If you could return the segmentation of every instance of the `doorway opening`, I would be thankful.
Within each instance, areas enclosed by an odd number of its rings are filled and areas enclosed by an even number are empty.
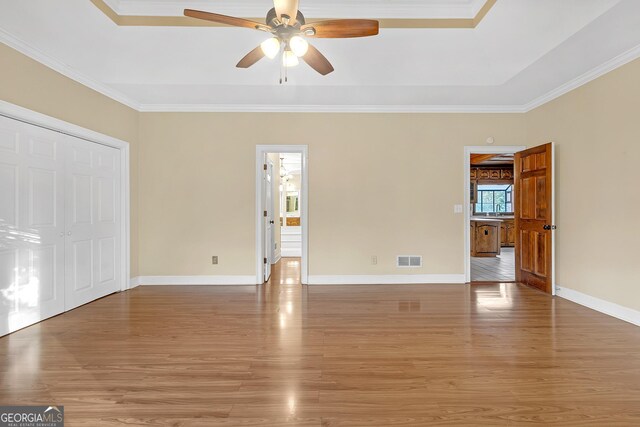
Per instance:
[[[268,283],[274,272],[277,280],[286,280],[288,284],[306,284],[308,276],[307,248],[308,230],[307,226],[308,192],[307,163],[307,146],[261,145],[256,148],[256,207],[256,284]],[[293,267],[288,269],[286,275],[282,270],[283,266]]]
[[[529,148],[501,146],[495,147],[464,147],[465,189],[465,274],[467,282],[518,282],[555,296],[555,249],[554,146],[553,142]]]
[[[465,211],[466,236],[465,241],[466,282],[516,282],[515,263],[515,213],[517,208],[515,203],[514,154],[525,147],[465,147],[465,186],[466,190]]]

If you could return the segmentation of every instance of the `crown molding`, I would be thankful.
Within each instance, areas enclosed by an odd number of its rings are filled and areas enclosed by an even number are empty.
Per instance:
[[[328,105],[306,105],[248,104],[244,105],[234,104],[148,104],[140,103],[117,90],[94,80],[46,54],[2,29],[0,29],[0,42],[14,49],[32,59],[71,79],[97,92],[140,112],[274,112],[297,113],[527,113],[624,65],[640,57],[640,45],[629,50],[590,70],[578,77],[523,105]]]
[[[34,60],[71,79],[112,99],[131,108],[139,111],[139,104],[129,97],[114,89],[96,81],[48,55],[4,30],[0,28],[0,42],[8,46]]]
[[[222,2],[214,4],[205,0],[166,0],[162,1],[154,0],[100,0],[120,16],[173,16],[180,15],[183,8],[210,10],[214,7],[216,13],[238,16],[257,16],[264,17],[269,4],[262,1],[246,1],[241,4],[237,2]],[[395,0],[392,5],[375,4],[366,6],[366,17],[401,19],[409,18],[456,19],[476,19],[488,3],[495,3],[495,0],[475,0],[466,4],[453,4],[445,0],[437,4],[430,4],[417,0]],[[304,4],[302,9],[306,16],[355,17],[363,17],[363,7],[358,2],[341,0],[325,0],[312,4]]]
[[[524,112],[529,112],[582,86],[636,59],[640,58],[640,45],[639,45],[590,70],[578,77],[541,96],[526,104],[522,108]]]
[[[140,104],[139,112],[248,112],[252,113],[259,112],[311,113],[525,113],[521,106],[480,105],[333,105],[329,104],[323,105],[303,105],[249,104],[244,105],[240,104]]]
[[[368,7],[365,15],[361,6],[338,3],[316,7],[305,7],[304,10],[308,17],[313,17],[309,23],[316,20],[329,19],[325,16],[333,16],[333,18],[374,18],[379,20],[380,28],[476,28],[496,3],[498,0],[478,0],[479,7],[475,14],[470,13],[468,17],[432,17],[436,14],[418,10],[419,5],[396,5],[392,8],[388,7]],[[145,2],[135,7],[126,7],[116,0],[91,0],[94,6],[118,26],[149,26],[160,27],[164,26],[175,27],[185,26],[190,27],[228,27],[227,25],[204,20],[195,19],[183,16],[183,8],[188,7],[209,10],[211,5],[200,2]],[[264,5],[244,6],[233,5],[227,6],[221,4],[216,6],[216,13],[238,16],[254,21],[262,22],[265,10]],[[335,10],[342,11],[336,16]]]

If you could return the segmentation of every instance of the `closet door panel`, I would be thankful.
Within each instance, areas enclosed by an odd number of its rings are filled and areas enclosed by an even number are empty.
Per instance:
[[[0,214],[0,334],[6,334],[64,311],[64,174],[63,143],[58,133],[0,116],[0,196],[2,200]]]
[[[67,267],[66,308],[68,310],[119,290],[120,284],[118,273],[120,269],[118,254],[120,249],[119,220],[119,152],[115,149],[69,137],[68,142],[67,183],[72,192],[67,198],[67,249],[69,256]]]

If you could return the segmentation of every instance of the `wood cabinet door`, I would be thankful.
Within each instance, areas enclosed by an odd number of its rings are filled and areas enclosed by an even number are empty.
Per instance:
[[[552,261],[553,257],[552,248],[552,202],[553,198],[552,189],[552,144],[550,143],[519,152],[515,156],[515,246],[516,280],[527,285],[535,287],[547,293],[552,293]]]
[[[502,222],[500,226],[500,240],[501,246],[508,246],[507,233],[507,224],[506,222]]]
[[[505,238],[507,247],[508,246],[514,246],[515,244],[515,225],[513,221],[509,221],[506,225],[506,236]]]
[[[490,179],[490,171],[487,169],[478,169],[477,172],[477,178],[480,179]]]
[[[475,226],[476,240],[476,252],[480,254],[499,253],[500,246],[499,235],[499,224],[483,224]]]

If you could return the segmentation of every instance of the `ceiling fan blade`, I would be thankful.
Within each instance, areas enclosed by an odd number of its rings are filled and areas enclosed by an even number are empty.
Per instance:
[[[319,52],[316,48],[309,44],[307,52],[302,58],[305,62],[315,70],[322,75],[326,75],[334,71],[334,69],[330,62]]]
[[[190,17],[232,26],[256,29],[265,31],[269,31],[272,29],[264,24],[257,22],[244,19],[207,12],[189,9],[184,9],[184,15]]]
[[[265,56],[265,55],[261,47],[262,46],[258,46],[241,59],[236,66],[238,68],[249,68]]]
[[[302,26],[301,31],[309,29],[315,30],[315,34],[305,34],[309,37],[330,38],[342,38],[363,37],[377,35],[379,32],[379,22],[375,20],[359,19],[341,19],[337,20],[329,20],[310,23]]]
[[[296,22],[299,0],[274,0],[274,7],[276,11],[278,17],[282,22],[282,15],[288,15],[293,25]]]

